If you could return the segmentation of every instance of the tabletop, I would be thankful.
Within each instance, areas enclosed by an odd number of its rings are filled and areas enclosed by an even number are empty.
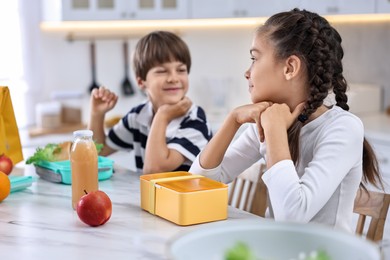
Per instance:
[[[110,219],[105,225],[97,227],[90,227],[80,221],[76,212],[71,207],[71,185],[52,183],[39,178],[35,172],[35,167],[22,163],[15,165],[12,175],[32,175],[36,180],[29,188],[10,194],[0,205],[0,258],[9,260],[16,259],[68,259],[167,259],[166,249],[169,241],[180,234],[207,225],[211,225],[215,223],[207,223],[189,226],[179,226],[166,220],[140,209],[140,198],[139,175],[127,169],[114,165],[115,172],[110,179],[99,182],[99,189],[107,193],[113,204],[112,215]],[[233,208],[229,206],[227,222],[237,219],[262,219],[258,216]]]

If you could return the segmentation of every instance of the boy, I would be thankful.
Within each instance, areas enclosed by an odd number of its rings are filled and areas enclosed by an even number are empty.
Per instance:
[[[107,155],[117,150],[134,150],[137,170],[145,174],[152,173],[182,170],[187,171],[190,167],[192,162],[210,139],[212,134],[207,122],[203,109],[193,104],[186,94],[188,90],[188,76],[191,65],[191,59],[188,47],[183,40],[173,33],[162,31],[155,31],[141,38],[136,47],[133,62],[138,87],[147,94],[148,101],[133,108],[105,135],[103,124],[105,114],[115,106],[118,98],[115,94],[103,87],[93,90],[91,97],[91,115],[89,127],[94,133],[94,140],[105,145],[100,155]]]

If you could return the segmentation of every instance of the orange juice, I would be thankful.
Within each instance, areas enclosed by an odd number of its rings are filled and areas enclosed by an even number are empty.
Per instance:
[[[73,133],[74,137],[73,143],[71,147],[70,156],[71,165],[72,187],[72,206],[75,210],[78,202],[83,195],[85,195],[85,190],[87,193],[98,190],[98,156],[97,152],[96,147],[92,139],[93,132],[89,130],[80,130]]]

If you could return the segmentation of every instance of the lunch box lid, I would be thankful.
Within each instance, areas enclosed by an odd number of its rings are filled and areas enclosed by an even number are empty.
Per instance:
[[[34,178],[31,176],[9,176],[10,181],[11,185],[11,193],[14,192],[22,190],[30,186],[31,186],[34,181]]]
[[[226,184],[213,180],[200,175],[194,175],[188,172],[180,171],[176,172],[171,172],[151,174],[143,175],[139,177],[145,180],[150,181],[152,186],[157,185],[173,190],[173,191],[186,193],[187,192],[192,192],[208,190],[224,188],[228,188]]]
[[[200,177],[199,176],[197,177],[192,179],[188,179],[178,180],[168,182],[160,183],[157,182],[157,184],[166,188],[179,192],[192,192],[208,190],[218,189],[227,187],[227,185],[213,180],[212,179]]]

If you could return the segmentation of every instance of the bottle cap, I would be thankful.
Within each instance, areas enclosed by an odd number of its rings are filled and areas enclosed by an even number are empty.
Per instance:
[[[79,137],[84,137],[82,136],[88,137],[92,137],[93,135],[93,131],[89,130],[76,130],[78,131],[74,131],[73,134],[74,138]]]

